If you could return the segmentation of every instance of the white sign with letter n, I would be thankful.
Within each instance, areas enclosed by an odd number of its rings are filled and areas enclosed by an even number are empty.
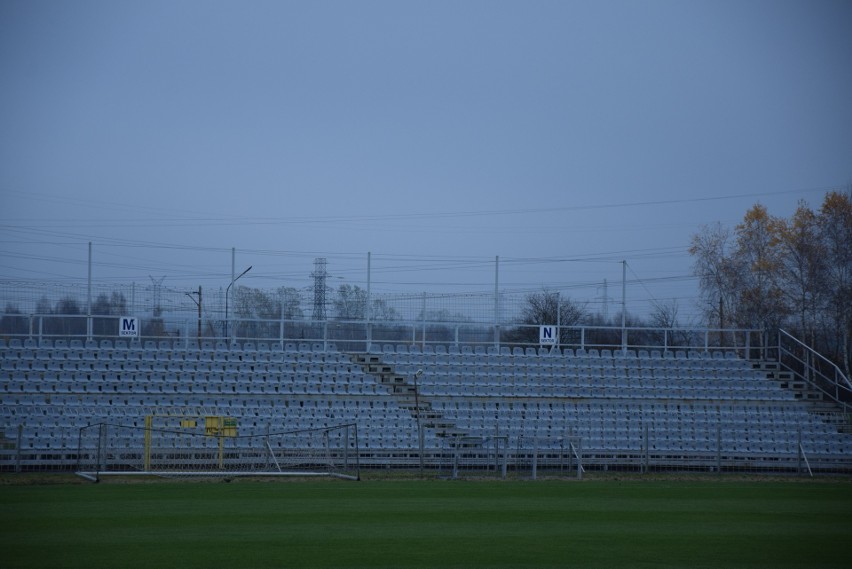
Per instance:
[[[556,326],[550,325],[541,325],[540,328],[540,345],[548,345],[552,346],[557,344],[558,340],[558,334]]]
[[[121,317],[119,321],[119,337],[139,337],[138,319],[134,317]]]

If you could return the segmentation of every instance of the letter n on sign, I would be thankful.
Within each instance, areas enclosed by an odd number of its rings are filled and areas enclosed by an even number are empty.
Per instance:
[[[551,346],[556,345],[558,340],[556,326],[550,325],[541,325],[540,328],[540,345],[549,345]]]

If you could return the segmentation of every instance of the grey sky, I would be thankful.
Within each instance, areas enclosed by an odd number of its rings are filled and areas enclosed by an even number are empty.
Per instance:
[[[411,2],[3,1],[0,8],[0,273],[4,278],[37,280],[86,278],[86,242],[94,241],[96,279],[148,281],[148,275],[167,276],[166,284],[225,286],[230,276],[232,246],[237,249],[237,267],[254,266],[244,284],[265,287],[305,284],[315,256],[327,256],[330,273],[364,286],[367,250],[374,254],[375,290],[488,290],[493,284],[493,257],[501,256],[501,287],[560,287],[621,279],[620,258],[631,265],[631,297],[637,300],[679,298],[683,313],[694,314],[695,287],[686,248],[698,226],[719,221],[732,227],[757,200],[777,215],[789,215],[800,198],[817,207],[827,189],[846,187],[852,176],[852,3],[845,1]],[[602,293],[592,285],[576,288],[577,297],[594,298]]]

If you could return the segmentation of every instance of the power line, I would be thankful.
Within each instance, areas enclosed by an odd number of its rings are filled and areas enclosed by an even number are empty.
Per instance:
[[[624,202],[609,204],[572,205],[541,208],[517,208],[497,210],[472,210],[464,211],[375,214],[339,216],[250,217],[217,216],[201,217],[195,215],[190,217],[150,218],[105,222],[101,219],[78,219],[73,221],[78,224],[90,224],[94,221],[107,227],[135,227],[137,223],[144,223],[151,227],[159,227],[177,224],[224,225],[261,225],[278,224],[335,223],[364,221],[373,222],[399,219],[404,220],[420,219],[459,218],[578,211],[584,211],[699,203],[815,192],[846,191],[848,186],[837,186],[726,195]],[[13,221],[54,222],[68,222],[68,220],[30,219],[17,218]],[[43,194],[37,194],[67,203],[70,198]],[[175,210],[164,210],[157,208],[142,208],[155,211],[171,213]],[[21,195],[33,195],[13,190],[5,191]],[[106,202],[113,206],[130,207],[124,204]],[[88,200],[92,203],[99,204],[104,202]],[[70,203],[87,201],[76,199]],[[140,209],[133,206],[134,210]]]

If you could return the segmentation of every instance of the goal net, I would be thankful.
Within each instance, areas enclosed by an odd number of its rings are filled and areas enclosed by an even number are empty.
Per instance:
[[[228,478],[246,476],[327,476],[360,480],[357,426],[350,424],[323,428],[277,431],[240,435],[235,419],[217,416],[191,417],[166,417],[148,416],[144,427],[102,423],[82,427],[79,433],[77,474],[93,481],[108,475],[149,475],[169,477],[211,477]]]

